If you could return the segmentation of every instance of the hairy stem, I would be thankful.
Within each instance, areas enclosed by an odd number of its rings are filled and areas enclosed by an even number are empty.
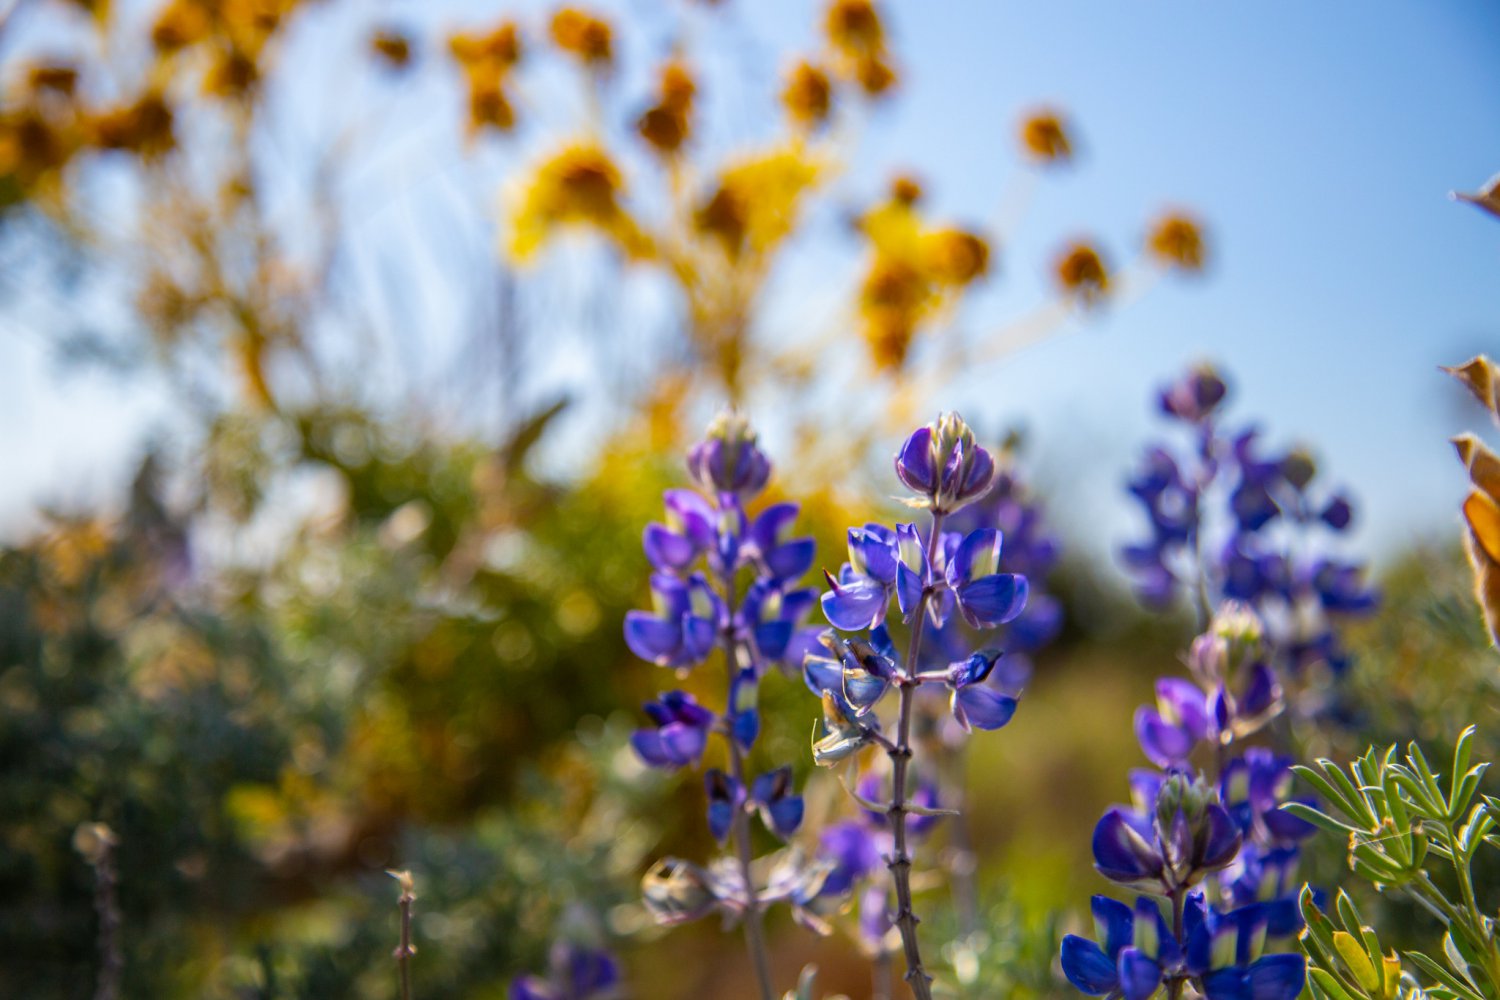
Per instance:
[[[98,945],[100,965],[94,1000],[116,1000],[120,995],[120,981],[124,963],[119,940],[121,921],[117,892],[118,879],[114,856],[115,838],[106,828],[99,826],[97,836],[97,852],[91,860],[95,873],[95,906],[98,922]]]
[[[743,923],[746,946],[755,972],[760,997],[764,1000],[775,1000],[761,910],[752,874],[751,824],[748,812],[740,808],[736,813],[731,829],[731,836],[746,894],[746,906]],[[721,641],[725,659],[728,684],[725,697],[732,697],[733,688],[740,671],[737,645],[732,621],[722,630]],[[728,745],[731,775],[740,788],[745,788],[744,756],[731,727],[725,734]],[[732,610],[735,606],[736,592],[733,567],[725,570],[721,575],[727,607]],[[733,712],[734,706],[730,703],[726,708],[726,718]]]
[[[397,964],[400,984],[400,992],[402,1000],[411,1000],[410,961],[417,951],[412,942],[412,916],[415,897],[409,873],[403,873],[398,877],[402,890],[398,900],[401,918],[400,942],[393,954]]]
[[[900,931],[907,967],[906,980],[917,1000],[931,1000],[931,976],[927,974],[921,958],[916,928],[919,921],[913,909],[910,879],[911,858],[907,844],[907,778],[912,752],[910,739],[919,662],[919,654],[932,587],[927,585],[915,609],[900,691],[897,741],[894,750],[889,751],[893,769],[891,805],[888,810],[893,830],[894,850],[888,865],[896,887],[897,903],[896,923]],[[926,559],[926,575],[931,578],[941,535],[943,514],[934,511]]]

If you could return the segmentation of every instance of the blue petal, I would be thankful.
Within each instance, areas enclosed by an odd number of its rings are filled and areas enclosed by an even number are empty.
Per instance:
[[[872,674],[862,669],[845,669],[842,674],[842,688],[845,699],[854,708],[857,715],[864,715],[880,701],[890,685],[887,678]]]
[[[1251,1000],[1251,992],[1246,974],[1238,968],[1228,968],[1208,974],[1202,978],[1203,989],[1206,1000]]]
[[[1197,739],[1183,727],[1166,722],[1158,712],[1146,706],[1140,706],[1136,712],[1134,722],[1135,733],[1143,753],[1155,764],[1164,768],[1185,763],[1197,743]]]
[[[960,609],[968,622],[976,628],[991,628],[1013,620],[1024,610],[1028,591],[1027,578],[1014,574],[992,574],[959,587],[956,593]]]
[[[1161,984],[1161,969],[1157,962],[1134,947],[1128,947],[1122,950],[1118,960],[1120,986],[1126,1000],[1146,1000],[1156,992]]]
[[[1199,834],[1199,848],[1196,859],[1198,867],[1203,870],[1213,870],[1228,865],[1239,851],[1242,841],[1240,832],[1226,810],[1221,806],[1210,803],[1205,810],[1205,831]]]
[[[630,739],[631,745],[643,762],[650,766],[667,768],[678,766],[678,762],[668,753],[657,730],[643,729],[634,732]]]
[[[840,664],[821,655],[814,654],[806,656],[803,666],[803,676],[808,687],[815,694],[820,695],[825,691],[830,691],[841,695],[843,687],[843,670]]]
[[[932,458],[932,428],[924,426],[910,435],[895,458],[895,468],[899,478],[907,487],[920,494],[931,494],[937,489],[938,477]]]
[[[794,629],[791,621],[765,621],[754,628],[755,646],[765,660],[772,661],[781,660],[792,637]]]
[[[889,597],[885,588],[875,580],[868,578],[857,578],[852,581],[840,584],[836,590],[831,590],[823,595],[821,601],[825,617],[835,627],[845,631],[858,631],[877,626],[884,618]]]
[[[601,951],[579,948],[571,949],[567,965],[567,970],[574,997],[587,997],[613,986],[618,982],[619,975],[615,960],[609,955]]]
[[[924,586],[922,576],[910,568],[904,562],[897,565],[896,586],[899,606],[903,616],[910,617],[920,602]]]
[[[947,567],[946,576],[950,586],[956,588],[982,577],[994,574],[998,565],[1001,542],[1001,535],[996,529],[984,528],[971,532],[962,539]]]
[[[784,839],[790,836],[799,828],[804,814],[804,799],[800,796],[786,796],[770,804],[768,808],[771,819],[771,828],[776,834]]]
[[[1153,881],[1161,874],[1163,864],[1160,854],[1148,839],[1134,827],[1122,809],[1114,808],[1108,810],[1096,825],[1092,841],[1092,848],[1097,869],[1107,878],[1125,884]]]
[[[816,541],[811,538],[802,538],[780,545],[765,554],[765,562],[771,577],[777,580],[795,580],[801,578],[812,566],[816,552]]]
[[[1085,994],[1097,996],[1111,992],[1119,986],[1116,964],[1095,942],[1071,933],[1064,938],[1061,947],[1060,960],[1063,971],[1069,982]]]
[[[1098,936],[1103,942],[1104,951],[1112,960],[1117,957],[1120,951],[1133,940],[1133,913],[1130,907],[1119,901],[1103,895],[1094,895],[1091,901],[1091,908]]]
[[[662,665],[672,665],[681,643],[681,632],[679,624],[642,611],[630,611],[625,615],[624,634],[628,646],[638,657]]]
[[[995,730],[1003,727],[1012,719],[1017,706],[1017,700],[1001,694],[991,688],[981,685],[970,685],[954,690],[954,715],[959,721],[986,730]]]
[[[655,568],[680,570],[689,565],[697,554],[697,549],[688,537],[673,532],[661,524],[654,523],[647,525],[643,535],[643,548],[648,559]]]
[[[664,750],[673,761],[679,764],[689,763],[697,759],[702,753],[706,745],[707,734],[705,729],[678,722],[674,722],[662,727],[659,732],[660,742]]]
[[[518,978],[512,982],[509,992],[509,1000],[564,1000],[563,996],[555,987],[538,977],[529,975]]]
[[[1250,966],[1247,976],[1250,1000],[1295,1000],[1305,984],[1306,970],[1304,955],[1290,953],[1265,956]]]

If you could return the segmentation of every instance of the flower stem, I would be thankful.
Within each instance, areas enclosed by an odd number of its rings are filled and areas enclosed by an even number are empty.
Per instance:
[[[1173,939],[1179,946],[1183,943],[1184,915],[1186,892],[1186,886],[1176,886],[1170,894],[1173,912]],[[1168,982],[1168,1000],[1179,1000],[1184,980],[1181,974],[1170,978]]]
[[[912,753],[910,740],[920,647],[932,588],[927,584],[915,609],[900,691],[897,743],[894,750],[888,751],[893,766],[892,801],[888,811],[893,829],[894,851],[888,865],[895,883],[898,906],[896,920],[901,936],[907,967],[906,980],[917,1000],[931,1000],[931,976],[927,974],[920,953],[916,929],[919,921],[913,909],[910,879],[911,858],[907,844],[907,775]],[[926,559],[926,577],[932,578],[936,552],[940,543],[943,514],[934,511]]]
[[[102,824],[94,824],[92,828],[93,836],[87,858],[95,873],[95,906],[98,922],[98,947],[100,964],[94,1000],[116,1000],[120,995],[120,981],[124,963],[120,945],[121,916],[117,892],[118,879],[114,853],[116,842],[113,832]]]
[[[755,973],[761,1000],[775,1000],[761,910],[752,873],[752,852],[750,816],[743,808],[736,811],[731,834],[745,890],[746,906],[743,922],[746,945]],[[731,621],[722,630],[721,641],[724,652],[728,683],[726,697],[732,697],[733,688],[740,671],[738,649],[733,626]],[[732,723],[724,734],[728,744],[731,775],[740,788],[746,787],[744,770],[744,754],[734,734]],[[731,616],[737,599],[733,567],[720,574]],[[726,718],[734,711],[734,705],[726,705]]]
[[[400,942],[393,953],[398,969],[401,1000],[411,1000],[410,961],[417,951],[412,942],[412,916],[415,899],[414,886],[410,871],[391,872],[398,881],[401,891],[398,901],[401,918]]]

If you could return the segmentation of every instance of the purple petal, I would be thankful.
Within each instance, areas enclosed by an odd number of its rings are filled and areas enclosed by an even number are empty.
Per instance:
[[[683,569],[691,563],[697,554],[697,550],[692,541],[684,535],[675,533],[663,525],[651,522],[646,528],[643,535],[643,548],[648,559],[654,568],[678,570]]]
[[[932,462],[932,427],[924,426],[910,435],[895,459],[895,470],[902,483],[915,492],[921,494],[932,494],[937,488],[937,473]]]
[[[959,607],[966,620],[976,628],[991,628],[1010,621],[1017,617],[1025,607],[1028,590],[1027,578],[1013,574],[994,574],[978,579],[957,589],[957,596]]]
[[[665,666],[672,665],[681,644],[681,629],[679,624],[642,611],[630,611],[625,615],[624,634],[628,647],[640,658]]]
[[[955,689],[952,697],[954,717],[967,729],[970,725],[985,730],[995,730],[1003,727],[1012,719],[1017,706],[1016,699],[1003,695],[988,686],[974,685]]]
[[[1065,937],[1061,946],[1060,962],[1065,975],[1071,984],[1085,994],[1097,996],[1112,992],[1119,984],[1116,962],[1107,955],[1095,942],[1071,933]]]
[[[538,977],[529,975],[518,978],[511,983],[509,994],[509,1000],[566,1000],[558,989]]]
[[[833,626],[844,631],[860,631],[878,625],[884,618],[889,599],[887,590],[872,578],[858,578],[850,582],[839,584],[837,588],[822,595],[821,602],[824,615]]]
[[[956,589],[979,578],[995,574],[998,565],[1001,546],[1001,534],[995,529],[982,528],[972,532],[962,539],[947,566],[946,577],[950,585]]]
[[[1091,901],[1091,908],[1098,937],[1103,943],[1104,951],[1112,960],[1117,957],[1120,951],[1133,940],[1133,914],[1131,908],[1122,902],[1103,895],[1094,895]]]
[[[802,577],[812,566],[816,553],[816,541],[811,538],[802,538],[785,543],[765,553],[765,559],[767,570],[774,579],[782,581],[794,581]]]
[[[1122,950],[1118,960],[1120,987],[1125,1000],[1146,1000],[1156,992],[1161,983],[1161,969],[1157,962],[1134,947],[1129,947]]]
[[[1209,731],[1209,719],[1205,692],[1193,682],[1182,678],[1170,677],[1159,679],[1156,684],[1156,692],[1159,705],[1164,715],[1178,723],[1190,734],[1198,739],[1205,738]]]
[[[1109,879],[1126,884],[1155,881],[1163,871],[1163,863],[1160,855],[1150,841],[1134,826],[1126,813],[1118,808],[1109,809],[1096,825],[1092,841],[1092,848],[1097,869]]]
[[[903,616],[910,617],[920,602],[924,586],[922,577],[903,562],[898,565],[897,572],[897,588],[898,603]]]
[[[1154,764],[1165,768],[1185,762],[1198,742],[1196,738],[1184,728],[1168,722],[1157,712],[1148,706],[1140,706],[1135,713],[1134,724],[1136,736],[1143,752]]]
[[[707,740],[706,729],[675,722],[662,727],[659,732],[660,742],[666,753],[679,764],[685,764],[696,760],[704,750]]]
[[[668,753],[658,730],[642,729],[634,732],[630,739],[631,745],[643,762],[652,767],[668,768],[678,766],[678,762]]]
[[[1263,957],[1250,966],[1247,975],[1249,1000],[1294,1000],[1301,993],[1306,977],[1306,967],[1303,955],[1291,953]]]

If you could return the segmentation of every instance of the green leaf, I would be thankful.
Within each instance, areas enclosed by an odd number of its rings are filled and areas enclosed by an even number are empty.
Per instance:
[[[1363,946],[1353,934],[1343,931],[1334,931],[1333,941],[1344,964],[1360,987],[1368,995],[1379,996],[1381,992],[1381,977],[1376,967],[1370,960]]]
[[[1312,981],[1330,997],[1334,1000],[1360,1000],[1364,995],[1356,991],[1352,992],[1331,973],[1321,968],[1314,968],[1308,971]]]
[[[1441,804],[1445,814],[1451,814],[1451,810],[1437,778],[1432,771],[1417,743],[1413,740],[1408,746],[1408,759],[1419,774],[1423,783],[1427,788],[1434,801]]]
[[[1453,759],[1452,775],[1466,774],[1469,770],[1470,752],[1476,733],[1476,726],[1471,724],[1461,733],[1456,742]]]
[[[1325,830],[1340,836],[1350,833],[1363,833],[1364,831],[1340,821],[1304,803],[1293,801],[1279,806],[1282,811],[1305,820]]]
[[[1473,987],[1457,977],[1445,967],[1420,952],[1406,952],[1404,956],[1428,975],[1465,1000],[1486,1000]]]

